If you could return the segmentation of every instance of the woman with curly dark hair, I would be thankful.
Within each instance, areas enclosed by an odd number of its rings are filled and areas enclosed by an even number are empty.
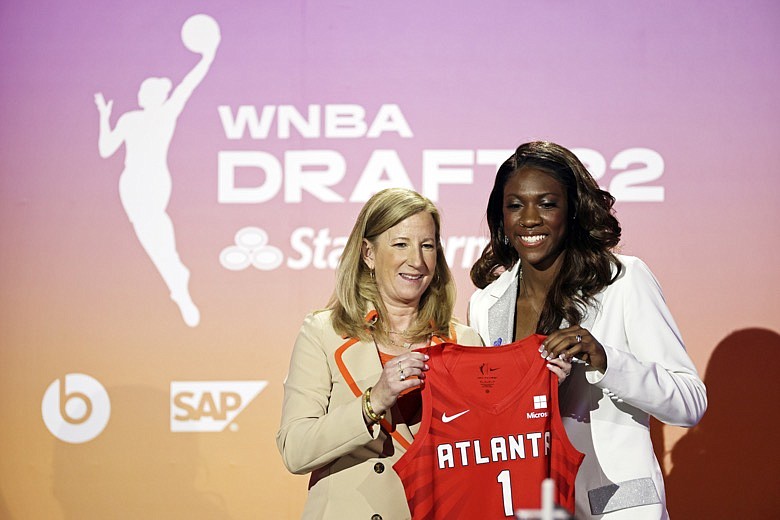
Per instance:
[[[649,431],[650,415],[668,424],[691,427],[699,421],[707,406],[706,390],[687,352],[655,277],[640,259],[614,253],[622,231],[612,209],[615,198],[600,188],[577,157],[566,148],[550,142],[523,143],[498,170],[486,211],[491,241],[471,271],[472,280],[479,289],[469,303],[470,323],[489,345],[503,345],[535,333],[547,335],[540,349],[543,358],[572,362],[575,366],[561,389],[561,409],[567,433],[576,448],[586,455],[576,478],[576,518],[667,518],[662,472],[653,452]]]

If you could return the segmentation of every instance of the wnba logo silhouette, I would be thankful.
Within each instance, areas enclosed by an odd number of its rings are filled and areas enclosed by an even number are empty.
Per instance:
[[[53,435],[63,441],[76,444],[90,441],[99,435],[107,425],[110,415],[110,402],[108,394],[105,389],[96,379],[84,374],[73,373],[52,382],[45,391],[42,403],[42,415],[45,425]]]
[[[166,212],[172,189],[172,181],[167,162],[168,149],[176,127],[177,120],[190,96],[205,77],[213,61],[221,39],[219,27],[214,18],[199,13],[186,20],[181,31],[181,39],[187,49],[201,55],[201,59],[172,92],[171,79],[151,77],[143,81],[138,92],[138,103],[142,110],[130,111],[120,116],[114,128],[109,125],[113,101],[106,101],[101,93],[94,94],[99,116],[99,134],[98,145],[100,156],[106,158],[114,154],[121,145],[125,144],[125,165],[119,181],[120,199],[140,242],[169,289],[171,298],[178,306],[184,321],[190,327],[198,326],[200,313],[189,293],[190,272],[181,260],[177,251],[173,223]]]

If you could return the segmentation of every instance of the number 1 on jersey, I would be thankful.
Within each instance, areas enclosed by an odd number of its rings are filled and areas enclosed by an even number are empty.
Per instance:
[[[513,516],[513,512],[514,510],[512,502],[512,495],[510,473],[508,469],[505,469],[498,474],[497,481],[501,484],[504,509],[505,516],[509,517]]]

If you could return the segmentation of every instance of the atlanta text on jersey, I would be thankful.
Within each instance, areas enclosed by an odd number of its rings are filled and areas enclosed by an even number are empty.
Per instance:
[[[483,464],[510,460],[523,459],[527,457],[537,458],[541,456],[540,449],[540,442],[544,437],[544,456],[549,455],[551,435],[549,431],[503,436],[495,436],[488,441],[489,447],[483,448],[480,440],[466,440],[440,444],[436,447],[439,469],[443,469],[466,466],[473,464]]]

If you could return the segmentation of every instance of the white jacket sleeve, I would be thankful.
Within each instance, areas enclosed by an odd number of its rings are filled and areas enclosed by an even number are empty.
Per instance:
[[[593,370],[587,373],[588,380],[599,387],[608,389],[611,397],[619,402],[623,401],[652,415],[667,424],[690,427],[698,423],[707,407],[706,389],[685,349],[680,333],[664,300],[659,284],[645,263],[634,257],[623,263],[626,271],[622,277],[606,290],[609,296],[604,299],[603,318],[607,338],[624,337],[626,345],[611,345],[603,343],[607,356],[607,371],[603,374]]]

